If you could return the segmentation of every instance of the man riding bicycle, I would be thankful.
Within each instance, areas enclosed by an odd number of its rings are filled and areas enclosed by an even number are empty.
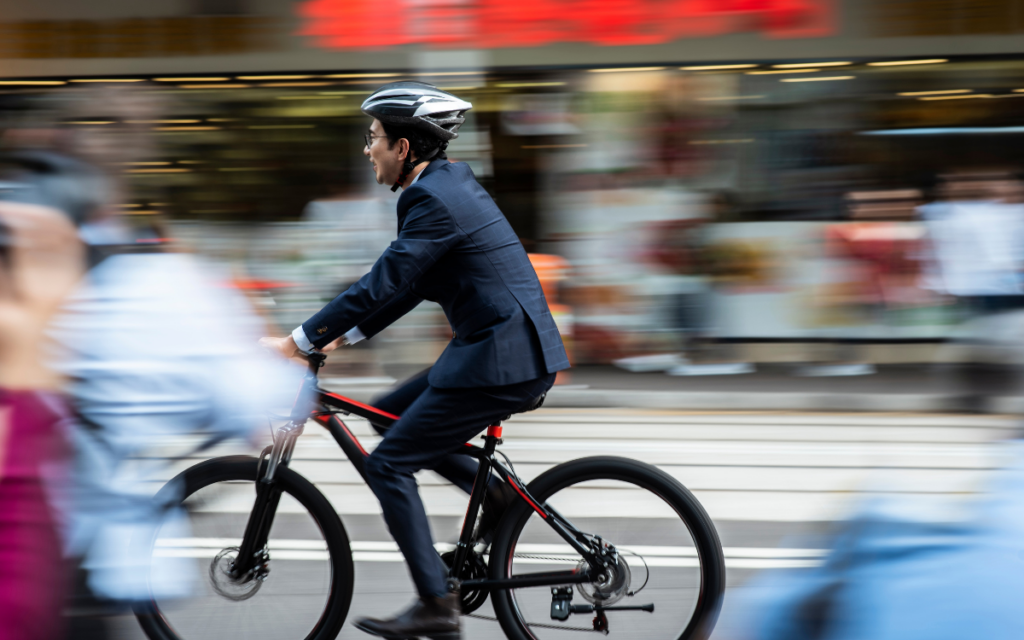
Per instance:
[[[570,367],[567,356],[537,277],[525,251],[506,219],[465,163],[449,163],[444,150],[457,135],[471,104],[423,82],[395,82],[379,88],[362,104],[362,111],[373,119],[363,151],[373,165],[378,183],[404,188],[397,205],[398,236],[364,277],[285,338],[267,338],[263,342],[289,356],[315,349],[324,351],[372,337],[426,299],[441,305],[453,330],[452,340],[433,366],[373,404],[378,408],[401,416],[365,462],[368,483],[379,499],[386,522],[408,564],[420,600],[391,620],[360,618],[355,625],[368,633],[390,638],[424,637],[450,639],[460,638],[458,585],[448,581],[448,572],[436,551],[414,475],[420,469],[433,469],[468,492],[476,472],[476,461],[451,453],[492,424],[509,415],[535,407],[554,382],[556,372]],[[482,518],[482,528],[494,526],[507,499],[494,487]]]

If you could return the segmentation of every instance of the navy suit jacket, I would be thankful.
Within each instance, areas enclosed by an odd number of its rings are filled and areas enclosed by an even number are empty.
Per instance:
[[[435,160],[426,167],[415,184],[404,190],[397,203],[398,237],[377,261],[370,272],[301,326],[313,345],[320,348],[357,326],[368,339],[427,299],[440,304],[454,332],[452,339],[433,367],[427,380],[433,387],[460,388],[506,385],[531,380],[569,367],[568,358],[533,266],[508,222],[466,164]]]

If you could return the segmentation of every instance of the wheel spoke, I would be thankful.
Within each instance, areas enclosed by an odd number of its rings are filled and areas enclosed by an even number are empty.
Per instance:
[[[351,554],[346,536],[332,508],[314,487],[289,470],[282,484],[283,492],[268,539],[268,572],[258,569],[240,580],[231,574],[231,567],[240,546],[255,498],[256,461],[227,463],[234,472],[226,481],[223,470],[212,474],[213,465],[204,463],[185,473],[197,474],[189,483],[190,493],[185,500],[188,528],[160,533],[153,552],[167,560],[163,571],[190,571],[195,586],[187,596],[175,598],[154,591],[153,599],[159,614],[151,624],[157,627],[155,634],[142,622],[152,637],[192,640],[228,640],[258,637],[325,639],[334,637],[342,624],[351,596]],[[153,568],[152,584],[160,584],[159,569]],[[323,502],[310,511],[309,502],[318,498]],[[346,556],[341,565],[335,556]]]
[[[724,568],[720,544],[707,516],[687,491],[653,467],[619,459],[603,458],[577,461],[554,468],[530,485],[531,494],[553,507],[604,551],[605,564],[593,582],[556,588],[522,588],[492,595],[496,611],[506,633],[517,640],[551,640],[581,632],[600,632],[618,638],[686,639],[693,634],[698,622],[713,625],[724,589]],[[560,569],[573,564],[582,570],[588,563],[536,513],[520,508],[517,521],[499,534],[492,549],[492,577],[511,577],[531,572]],[[630,609],[615,611],[615,607],[638,607],[653,604],[653,611]],[[586,627],[580,625],[584,620],[593,624]]]

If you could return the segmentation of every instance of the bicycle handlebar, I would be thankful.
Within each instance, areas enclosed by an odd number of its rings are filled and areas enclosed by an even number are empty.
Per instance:
[[[319,369],[323,367],[327,357],[325,353],[318,351],[313,351],[312,353],[304,354],[306,360],[307,360],[310,373],[315,377],[318,375]]]

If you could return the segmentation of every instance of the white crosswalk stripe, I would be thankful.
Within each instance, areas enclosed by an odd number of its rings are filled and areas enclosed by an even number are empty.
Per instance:
[[[518,472],[527,482],[562,461],[593,455],[620,455],[656,464],[690,488],[715,520],[820,521],[840,519],[864,499],[880,497],[908,497],[925,517],[953,518],[983,490],[986,481],[1003,460],[999,442],[1012,436],[1019,425],[1015,419],[999,416],[742,413],[701,413],[624,410],[555,410],[519,415],[505,424],[503,450],[512,458]],[[298,444],[291,467],[318,485],[341,515],[380,513],[377,501],[327,432],[311,422]],[[638,492],[577,490],[569,518],[598,512],[638,518],[655,516]],[[460,516],[465,512],[466,496],[427,471],[418,477],[424,501],[431,515]],[[242,511],[250,502],[248,495],[227,493],[206,509],[229,512]],[[344,421],[370,451],[380,439],[364,420],[349,417]],[[197,461],[191,458],[170,465],[161,481]],[[168,440],[160,450],[170,453],[196,441]],[[227,445],[203,456],[241,452]]]
[[[817,549],[783,548],[747,548],[725,547],[726,567],[740,569],[799,568],[819,565],[826,551]],[[163,538],[157,540],[155,556],[160,557],[196,558],[203,559],[215,557],[223,548],[239,546],[241,540],[221,538]],[[638,555],[626,557],[631,566],[668,567],[698,567],[697,554],[693,547],[678,547],[638,545],[624,549]],[[271,557],[276,561],[324,561],[328,559],[325,542],[317,540],[273,539],[269,547]],[[379,541],[355,541],[350,544],[355,562],[404,562],[396,543]],[[526,556],[542,554],[543,558],[524,557],[518,561],[524,564],[577,564],[580,556],[565,553],[565,545],[519,544],[516,551]],[[440,553],[453,550],[455,545],[439,542],[435,546]]]

